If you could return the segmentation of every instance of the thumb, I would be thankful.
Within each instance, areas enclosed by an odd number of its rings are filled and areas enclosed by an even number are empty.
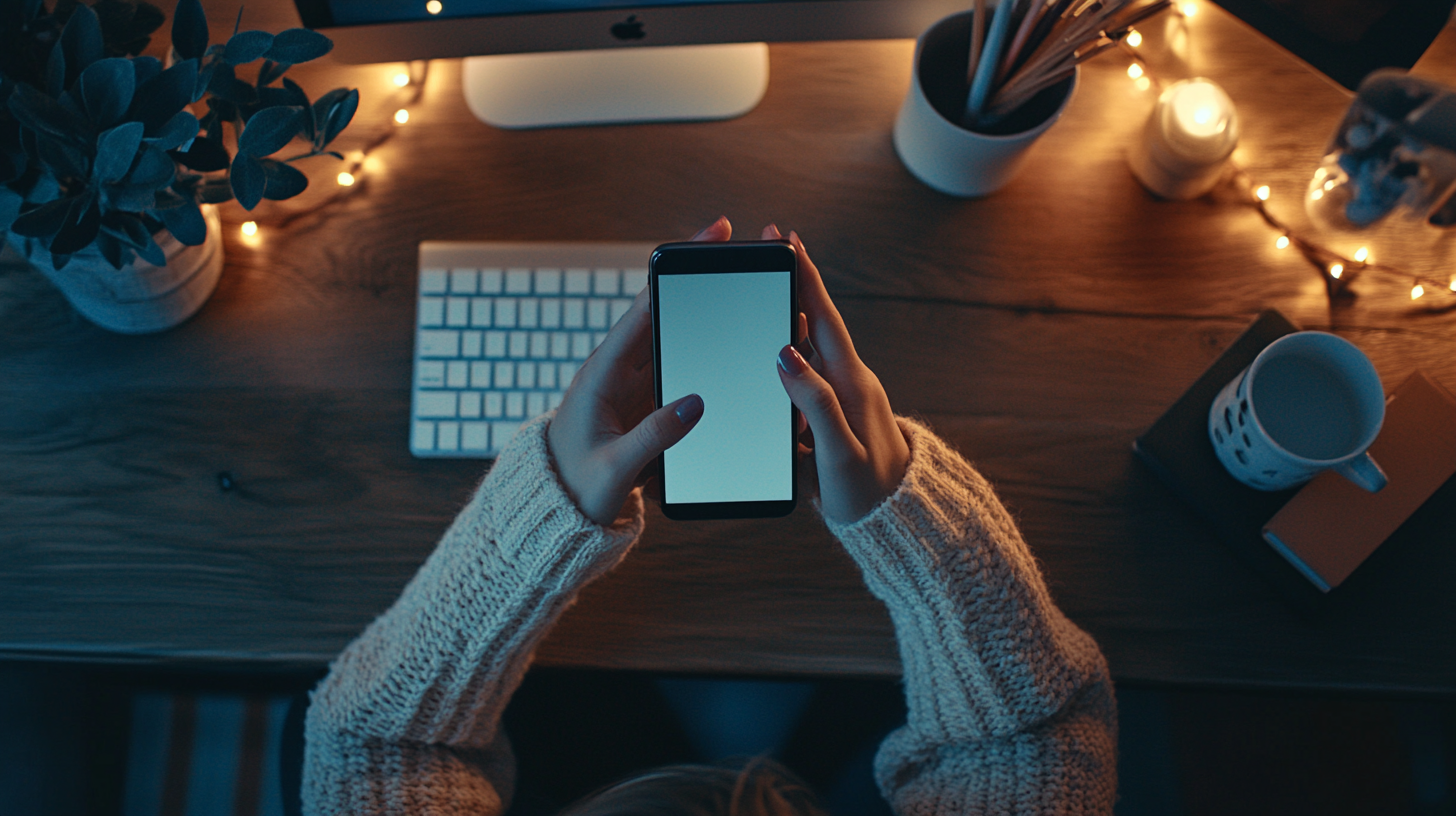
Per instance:
[[[781,350],[778,360],[780,378],[792,402],[803,414],[813,432],[816,449],[822,448],[828,453],[840,456],[857,449],[859,445],[844,415],[837,395],[830,384],[810,366],[793,346],[789,345]]]
[[[699,421],[704,411],[704,401],[696,394],[691,394],[649,414],[635,427],[613,443],[620,461],[625,465],[624,469],[634,477],[653,460],[686,436]]]

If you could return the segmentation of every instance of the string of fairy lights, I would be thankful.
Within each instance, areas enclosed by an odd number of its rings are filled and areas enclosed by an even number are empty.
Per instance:
[[[1244,204],[1255,209],[1264,221],[1276,232],[1275,245],[1278,250],[1296,249],[1321,273],[1331,297],[1337,296],[1363,274],[1410,283],[1409,296],[1414,301],[1439,292],[1456,299],[1456,276],[1443,280],[1412,273],[1389,264],[1377,263],[1364,245],[1348,256],[1298,232],[1270,208],[1271,188],[1254,180],[1244,168],[1234,163],[1233,183],[1241,190]],[[335,178],[338,189],[327,198],[305,210],[296,210],[270,218],[264,223],[271,228],[284,228],[304,217],[317,214],[364,189],[371,154],[390,141],[411,119],[410,109],[421,100],[429,70],[430,61],[416,61],[390,76],[396,95],[392,101],[395,112],[382,131],[362,147],[347,154],[345,168]],[[1139,49],[1144,39],[1139,31],[1131,30],[1119,42],[1120,50],[1132,60],[1126,73],[1140,91],[1164,87],[1164,82],[1152,72]],[[262,225],[259,220],[249,220],[240,225],[244,243],[255,246],[260,242]],[[1171,11],[1187,20],[1196,16],[1199,7],[1193,0],[1173,6]],[[1308,194],[1316,199],[1336,185],[1332,178]],[[430,14],[438,14],[441,8],[439,0],[428,0]]]
[[[1441,292],[1448,296],[1441,305],[1446,309],[1456,304],[1456,275],[1444,280],[1413,273],[1391,265],[1375,262],[1368,246],[1361,246],[1352,254],[1346,255],[1299,233],[1287,222],[1276,215],[1269,206],[1272,193],[1269,185],[1260,183],[1232,159],[1233,183],[1241,192],[1244,205],[1252,207],[1276,233],[1275,246],[1278,250],[1296,249],[1319,271],[1325,282],[1328,294],[1333,298],[1344,292],[1353,281],[1363,275],[1372,275],[1410,285],[1409,296],[1413,302]],[[1142,43],[1142,34],[1131,30],[1121,41],[1122,50],[1132,61],[1126,73],[1140,91],[1146,91],[1155,86],[1161,90],[1165,83],[1150,70],[1147,61],[1138,50]],[[1173,12],[1187,20],[1197,15],[1198,5],[1190,1],[1174,7]],[[1316,201],[1336,186],[1336,180],[1327,178],[1308,195]]]

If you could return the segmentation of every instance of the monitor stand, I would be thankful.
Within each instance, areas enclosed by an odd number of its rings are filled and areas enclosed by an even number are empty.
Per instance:
[[[730,119],[753,110],[767,90],[769,57],[766,43],[629,48],[471,57],[463,60],[462,83],[468,107],[477,118],[496,127],[515,129],[596,124]]]

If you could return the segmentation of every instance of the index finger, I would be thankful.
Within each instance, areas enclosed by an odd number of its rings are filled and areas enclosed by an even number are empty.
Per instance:
[[[829,296],[817,267],[810,258],[798,233],[791,230],[789,239],[797,254],[799,267],[799,293],[800,307],[807,316],[812,343],[827,365],[858,359],[851,338],[840,314]]]

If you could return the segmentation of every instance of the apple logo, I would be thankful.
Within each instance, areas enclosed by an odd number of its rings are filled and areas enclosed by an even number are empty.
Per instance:
[[[625,21],[617,23],[611,26],[610,31],[613,36],[620,40],[639,40],[645,38],[644,23],[638,20],[636,15],[631,15]]]

